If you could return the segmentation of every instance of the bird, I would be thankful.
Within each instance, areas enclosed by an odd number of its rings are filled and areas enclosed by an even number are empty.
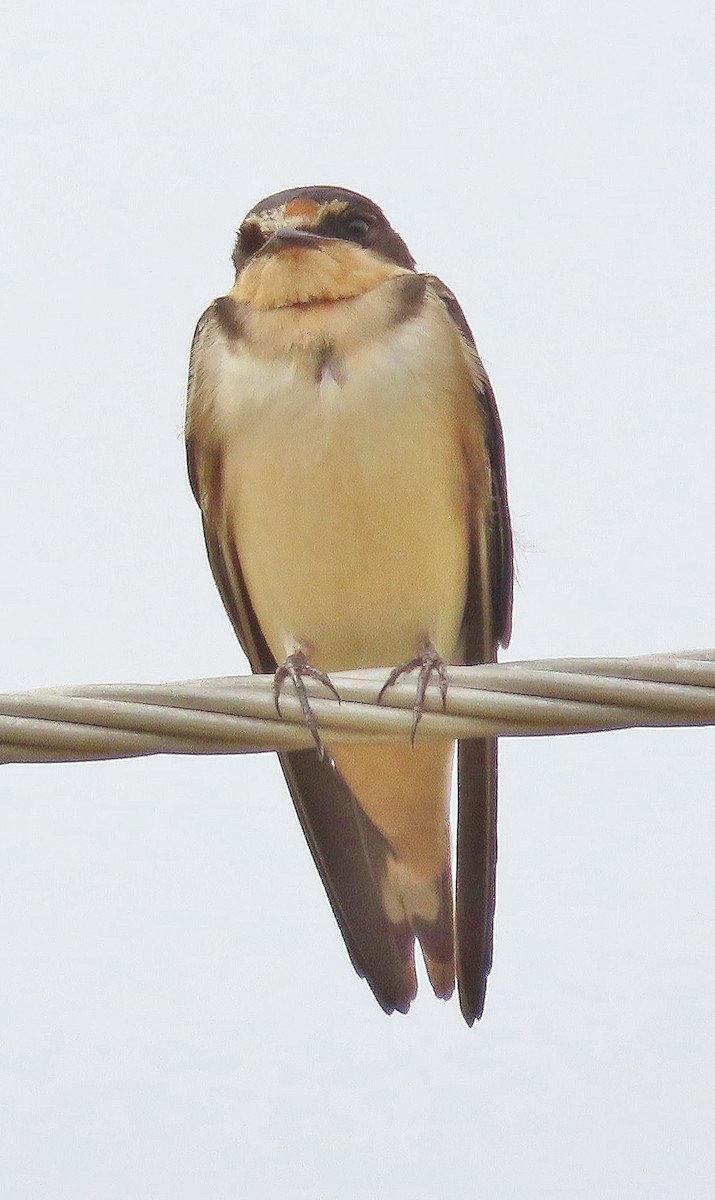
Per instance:
[[[185,431],[189,481],[201,515],[209,562],[221,599],[253,672],[273,675],[275,699],[294,686],[313,737],[313,747],[278,754],[288,789],[353,965],[386,1013],[407,1012],[418,991],[414,949],[419,945],[433,992],[447,1000],[457,986],[461,1013],[469,1026],[482,1016],[492,957],[497,845],[497,744],[494,738],[459,740],[456,871],[451,862],[450,799],[455,743],[418,736],[426,689],[434,681],[445,699],[449,665],[492,662],[511,636],[513,553],[502,429],[494,395],[460,304],[438,277],[420,272],[406,244],[374,201],[345,188],[324,185],[293,188],[269,196],[252,207],[239,227],[232,258],[236,277],[230,291],[212,302],[197,323],[191,349]],[[412,737],[393,742],[322,745],[304,680],[318,680],[335,692],[330,673],[364,667],[392,667],[380,697],[403,675],[418,673]]]

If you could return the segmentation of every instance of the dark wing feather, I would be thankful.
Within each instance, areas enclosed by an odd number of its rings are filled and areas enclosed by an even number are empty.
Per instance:
[[[497,743],[495,739],[460,740],[458,751],[458,803],[456,917],[457,974],[461,1011],[470,1026],[483,1012],[487,980],[492,961],[497,849]],[[513,545],[507,497],[504,447],[501,425],[492,388],[478,358],[473,337],[455,295],[440,281],[431,277],[431,283],[460,331],[474,368],[474,403],[479,408],[486,435],[491,474],[491,505],[477,527],[472,529],[467,600],[464,619],[465,663],[495,662],[499,644],[508,645],[511,628],[513,577]]]
[[[360,809],[350,791],[327,759],[321,761],[315,749],[278,754],[298,817],[356,971],[365,978],[385,1012],[407,1011],[416,991],[411,947],[400,946],[383,910],[372,864],[384,861],[388,848],[381,834]],[[212,572],[225,608],[254,673],[273,674],[277,665],[264,637],[248,595],[237,549],[219,537],[217,514],[208,498],[209,493],[220,494],[222,465],[219,448],[203,442],[195,431],[198,423],[188,415],[186,440],[189,477],[192,489],[202,511],[204,536]],[[192,401],[192,388],[201,387],[200,353],[202,339],[217,334],[210,310],[199,323],[193,342],[189,381],[189,407]]]

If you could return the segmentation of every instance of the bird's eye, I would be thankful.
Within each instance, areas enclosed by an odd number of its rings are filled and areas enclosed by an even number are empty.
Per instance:
[[[240,248],[243,253],[250,256],[258,251],[266,242],[266,236],[262,231],[256,222],[250,222],[242,227],[240,231]]]
[[[346,227],[348,235],[353,239],[360,240],[364,238],[368,232],[370,227],[368,222],[362,218],[354,218],[349,220]]]

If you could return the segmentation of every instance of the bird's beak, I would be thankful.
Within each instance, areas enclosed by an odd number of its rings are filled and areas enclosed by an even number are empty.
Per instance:
[[[300,248],[309,249],[321,249],[326,239],[320,235],[299,228],[284,228],[274,232],[259,252],[260,255],[267,255],[279,253],[283,250]]]

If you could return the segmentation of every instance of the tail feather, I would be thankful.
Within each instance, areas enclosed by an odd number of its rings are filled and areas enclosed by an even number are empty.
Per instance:
[[[414,747],[397,743],[335,746],[333,753],[338,772],[347,785],[363,815],[361,826],[379,893],[379,904],[401,958],[405,986],[414,996],[414,943],[419,940],[431,984],[437,996],[447,998],[453,993],[455,976],[454,913],[450,855],[449,802],[453,755],[452,743],[418,742]]]
[[[386,858],[382,889],[383,903],[389,920],[395,930],[404,929],[412,939],[417,938],[420,944],[431,986],[438,998],[447,999],[453,994],[455,981],[454,926],[451,868],[449,862],[438,878],[424,880],[414,869],[392,855]]]

